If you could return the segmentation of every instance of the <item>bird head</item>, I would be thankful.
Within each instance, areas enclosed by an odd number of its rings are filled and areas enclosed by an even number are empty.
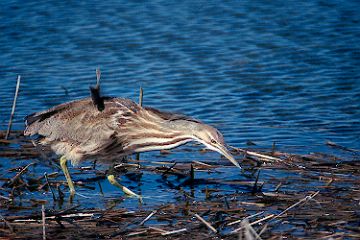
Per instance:
[[[218,152],[225,157],[232,163],[236,166],[240,168],[241,168],[239,164],[234,158],[230,152],[227,148],[222,134],[215,128],[208,125],[201,124],[203,125],[194,131],[194,137],[197,141],[202,143],[203,144],[208,148],[211,150]]]

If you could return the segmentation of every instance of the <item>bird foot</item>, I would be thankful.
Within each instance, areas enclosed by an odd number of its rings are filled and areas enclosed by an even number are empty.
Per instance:
[[[138,198],[142,203],[142,197],[121,184],[116,180],[114,175],[108,175],[107,178],[110,183],[115,186],[119,188],[126,194],[129,196]]]

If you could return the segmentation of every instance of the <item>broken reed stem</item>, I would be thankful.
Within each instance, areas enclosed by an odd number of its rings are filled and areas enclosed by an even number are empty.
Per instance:
[[[90,218],[94,217],[94,213],[71,213],[69,214],[61,215],[63,214],[57,214],[54,216],[45,216],[45,220],[55,220],[60,217],[65,219],[67,218],[71,219],[78,218],[90,217]],[[29,218],[27,219],[17,219],[11,220],[15,223],[26,223],[37,222],[40,220],[36,218]]]
[[[182,229],[171,231],[165,232],[160,234],[163,236],[164,236],[180,233],[188,230],[186,229],[188,228],[182,228]]]
[[[280,182],[276,187],[274,190],[274,192],[278,192],[278,191],[282,185],[282,182]]]
[[[194,216],[204,224],[212,231],[215,233],[217,233],[217,230],[209,223],[199,215],[195,213]]]
[[[243,150],[242,149],[240,150],[246,153],[246,154],[258,157],[265,159],[276,161],[283,161],[279,158],[277,158],[269,156],[262,154],[261,154],[254,152]]]
[[[250,225],[251,226],[252,226],[259,223],[271,218],[272,218],[276,215],[272,214],[269,214],[271,215],[266,216],[263,218],[248,224]],[[231,233],[237,233],[243,229],[244,229],[242,225],[241,227],[232,231]],[[246,218],[245,218],[246,220],[248,219]]]
[[[272,219],[270,220],[273,220],[277,218],[282,216],[284,214],[291,209],[304,202],[308,202],[307,201],[312,199],[317,195],[318,195],[320,191],[315,192],[314,194],[307,196],[294,204],[287,208],[277,215]]]
[[[251,223],[250,225],[254,225],[264,221],[270,218],[274,217],[274,214],[271,214],[263,218],[258,220]]]
[[[163,233],[167,233],[167,231],[159,228],[158,227],[150,226],[147,228],[149,229]]]
[[[43,229],[42,230],[43,240],[46,240],[46,234],[45,219],[45,207],[46,206],[42,205],[42,210],[41,208],[42,212],[42,225]]]
[[[251,215],[247,217],[244,218],[246,219],[250,219],[257,216],[261,215],[265,212],[263,211],[260,212],[252,215]],[[241,222],[245,219],[239,219],[241,220],[237,220],[226,225],[230,226]]]
[[[241,230],[239,237],[239,240],[245,239],[246,240],[256,240],[261,239],[260,235],[258,235],[254,228],[250,225],[248,219],[245,218],[241,223],[242,229],[246,231],[244,231],[244,236],[242,236],[242,232],[243,233]]]
[[[264,221],[270,218],[272,219],[267,223],[269,223],[279,217],[280,217],[293,208],[304,202],[308,202],[307,201],[312,199],[317,195],[318,195],[320,191],[315,192],[315,193],[305,197],[294,204],[287,208],[277,215],[271,214],[259,220],[255,221],[251,223],[250,222],[250,227],[251,226]],[[244,228],[242,227],[239,228],[234,230],[230,233],[236,233],[242,230]]]
[[[15,111],[17,99],[20,85],[21,77],[22,76],[18,75],[16,87],[14,98],[13,102],[12,109],[8,125],[7,132],[6,131],[5,139],[7,140],[10,134],[12,123],[13,118]]]
[[[215,166],[211,165],[198,161],[194,160],[191,162],[193,162],[200,165],[211,168],[215,168],[213,167]]]
[[[138,235],[144,234],[148,231],[146,230],[142,230],[144,231],[141,231],[130,233],[125,236],[130,237]]]
[[[23,173],[28,169],[28,167],[36,163],[31,163],[27,165],[18,173],[11,179],[9,181],[10,184],[13,184],[16,180],[20,178]]]
[[[49,182],[48,177],[46,171],[44,174],[45,179],[50,190],[52,194],[54,202],[55,201],[57,200],[54,192]]]
[[[266,231],[268,227],[268,223],[266,223],[263,228],[259,231],[258,235],[260,236]]]
[[[144,225],[144,223],[150,219],[153,215],[157,213],[157,210],[155,210],[151,212],[139,225]]]
[[[143,89],[144,88],[140,87],[139,98],[139,105],[142,106],[143,104]],[[138,160],[139,162],[140,158],[140,153],[137,153],[136,156],[136,160]],[[138,167],[140,168],[140,163],[138,163]]]
[[[230,146],[228,147],[236,151],[242,152],[246,154],[250,155],[264,159],[272,161],[282,161],[282,159],[266,155],[250,151],[239,148],[233,147],[234,146]]]

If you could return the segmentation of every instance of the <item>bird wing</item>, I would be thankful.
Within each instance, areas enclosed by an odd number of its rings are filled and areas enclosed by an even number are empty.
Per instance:
[[[64,141],[79,145],[80,144],[90,144],[107,145],[113,143],[106,143],[107,140],[115,139],[113,136],[115,132],[121,130],[121,124],[126,120],[121,118],[135,113],[140,107],[135,103],[128,99],[114,98],[108,98],[104,97],[105,108],[103,111],[99,111],[93,103],[91,98],[87,98],[58,105],[45,111],[34,113],[25,118],[26,130],[25,128],[24,134],[29,136],[37,134],[41,136],[45,137],[45,142],[60,141]]]
[[[165,121],[169,121],[170,122],[180,120],[190,121],[191,122],[202,123],[201,121],[185,115],[178,113],[174,113],[165,111],[161,111],[157,109],[149,107],[144,107],[145,110],[151,112],[151,113],[156,115]]]

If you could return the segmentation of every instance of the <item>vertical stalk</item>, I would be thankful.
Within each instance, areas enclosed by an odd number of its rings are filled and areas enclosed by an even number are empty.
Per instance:
[[[17,99],[20,85],[21,76],[19,75],[18,75],[16,87],[14,98],[13,102],[12,109],[9,122],[8,125],[7,131],[5,137],[6,141],[7,140],[10,134],[12,123],[13,118],[15,111]]]

